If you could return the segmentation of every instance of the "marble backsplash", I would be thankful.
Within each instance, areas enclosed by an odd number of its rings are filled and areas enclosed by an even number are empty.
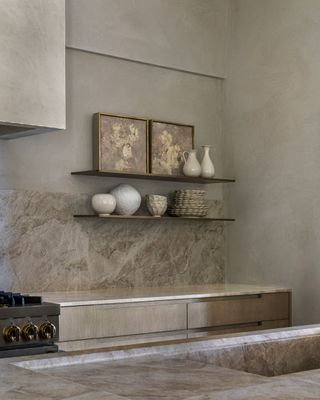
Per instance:
[[[13,290],[29,292],[40,291],[86,290],[112,287],[167,286],[224,282],[225,252],[224,224],[220,222],[173,220],[168,221],[73,219],[73,214],[91,212],[89,204],[90,196],[85,194],[65,193],[49,193],[28,191],[0,190],[0,289],[5,290]],[[211,201],[210,215],[220,216],[223,211],[222,201]]]

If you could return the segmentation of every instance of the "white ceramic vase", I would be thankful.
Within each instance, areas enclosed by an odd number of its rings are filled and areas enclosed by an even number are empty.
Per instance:
[[[125,184],[121,184],[113,189],[110,193],[115,197],[116,201],[116,208],[115,210],[117,214],[122,215],[132,215],[139,209],[141,202],[141,196],[139,192],[133,187],[129,185]]]
[[[201,177],[206,178],[211,178],[213,177],[215,173],[215,169],[209,154],[210,152],[210,147],[209,145],[205,145],[200,147],[204,148],[203,149],[203,158],[201,164]]]
[[[115,210],[116,206],[116,201],[115,197],[111,194],[96,194],[92,197],[91,201],[92,207],[96,213],[100,216],[107,216],[109,215]]]
[[[166,212],[167,206],[167,198],[166,196],[156,195],[150,194],[152,195],[146,195],[146,205],[150,214],[155,217],[160,217]]]
[[[183,156],[184,162],[183,172],[185,176],[196,177],[200,176],[201,172],[201,167],[198,161],[196,155],[196,151],[198,150],[193,149],[192,150],[186,151],[183,152]]]

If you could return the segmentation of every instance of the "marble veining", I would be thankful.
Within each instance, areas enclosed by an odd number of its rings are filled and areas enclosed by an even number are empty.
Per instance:
[[[269,382],[266,378],[246,373],[218,367],[208,364],[185,359],[161,358],[116,361],[99,365],[94,364],[81,366],[62,367],[51,369],[45,373],[56,378],[65,377],[73,383],[79,382],[79,375],[81,375],[81,382],[86,386],[102,390],[109,391],[118,395],[136,399],[153,399],[158,398],[159,394],[166,399],[176,400],[185,399],[196,395],[241,387],[245,387],[255,384]]]
[[[268,377],[294,373],[294,372],[310,370],[320,368],[320,334],[317,335],[307,336],[265,340],[258,342],[240,344],[224,348],[215,348],[197,351],[188,353],[188,358],[194,360],[209,363],[214,365],[243,371]]]
[[[169,344],[147,346],[145,347],[135,346],[118,350],[109,350],[101,349],[100,351],[67,353],[66,355],[59,353],[59,356],[41,357],[35,360],[29,359],[19,362],[17,365],[21,367],[35,370],[80,364],[87,364],[99,362],[104,362],[134,358],[139,357],[180,357],[202,362],[210,363],[220,367],[233,368],[241,370],[246,368],[244,357],[244,349],[246,345],[266,347],[268,345],[274,346],[284,341],[288,346],[296,340],[300,340],[300,350],[305,351],[305,339],[311,339],[315,342],[320,342],[320,325],[295,327],[253,332],[248,333],[230,334],[218,338],[192,339],[177,343]],[[254,358],[255,354],[250,354]],[[285,360],[282,360],[285,366]]]
[[[27,292],[42,291],[92,290],[113,287],[132,287],[177,286],[193,284],[218,283],[224,282],[225,252],[224,224],[219,222],[191,221],[126,221],[73,219],[73,214],[92,212],[90,206],[90,196],[86,194],[0,190],[0,261],[1,289],[18,290]],[[210,216],[222,216],[223,206],[221,201],[211,201]]]

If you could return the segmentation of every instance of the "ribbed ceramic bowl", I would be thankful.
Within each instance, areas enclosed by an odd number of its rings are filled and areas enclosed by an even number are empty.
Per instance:
[[[146,200],[146,205],[150,214],[156,217],[160,217],[166,212],[167,208],[167,204],[168,204],[166,196],[156,195],[150,194],[152,195],[147,195],[145,196]]]

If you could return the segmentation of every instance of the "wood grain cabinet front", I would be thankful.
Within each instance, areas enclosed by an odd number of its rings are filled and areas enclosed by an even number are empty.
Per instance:
[[[150,333],[180,330],[185,330],[187,326],[186,313],[187,315],[186,304],[150,304],[152,305],[145,304],[143,305],[126,305],[122,306],[96,305],[72,307],[63,307],[61,311],[60,322],[60,340],[62,341],[109,337]]]
[[[237,324],[278,320],[290,320],[290,294],[287,292],[279,293],[272,293],[244,296],[236,296],[219,298],[209,301],[200,301],[188,304],[188,328],[191,329],[230,325]]]

